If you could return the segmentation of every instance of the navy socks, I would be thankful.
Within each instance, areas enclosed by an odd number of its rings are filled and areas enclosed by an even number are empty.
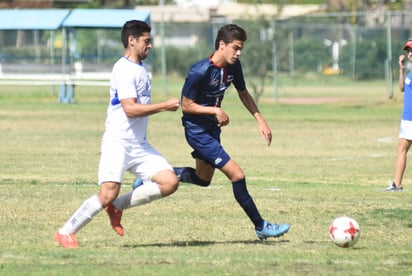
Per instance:
[[[245,179],[242,179],[231,183],[232,184],[234,196],[237,201],[246,213],[255,226],[255,230],[261,231],[263,226],[264,221],[259,212],[252,198],[248,192]]]
[[[252,198],[248,192],[245,179],[241,179],[232,183],[233,192],[235,198],[239,204],[243,209],[254,225],[256,230],[261,231],[263,226],[264,221],[259,212]],[[206,187],[211,183],[200,179],[196,174],[195,169],[188,167],[174,167],[174,171],[178,178],[180,183],[181,182],[191,183],[199,186]]]
[[[210,181],[205,181],[199,178],[196,174],[195,169],[194,169],[190,167],[173,167],[174,171],[178,178],[179,182],[191,183],[199,186],[206,187],[210,185]]]

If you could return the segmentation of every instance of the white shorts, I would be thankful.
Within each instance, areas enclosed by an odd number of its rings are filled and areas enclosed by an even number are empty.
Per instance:
[[[398,138],[402,138],[408,140],[412,140],[412,121],[405,120],[401,120],[399,134]]]
[[[161,171],[168,170],[173,170],[173,168],[162,155],[153,148],[148,142],[141,144],[132,143],[125,141],[113,141],[103,140],[101,147],[101,154],[98,173],[98,177],[99,185],[104,182],[117,182],[122,183],[125,171],[129,171],[143,180],[150,180],[152,176]]]

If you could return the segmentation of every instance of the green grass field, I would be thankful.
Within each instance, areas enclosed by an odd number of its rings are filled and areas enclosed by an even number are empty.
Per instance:
[[[256,123],[243,107],[233,91],[228,92],[223,107],[231,117],[231,124],[224,128],[222,142],[233,158],[245,170],[249,189],[262,215],[271,222],[291,223],[291,230],[283,237],[262,242],[257,240],[252,225],[233,197],[230,182],[218,171],[210,188],[202,188],[182,183],[175,195],[125,212],[123,218],[125,237],[118,237],[111,228],[106,214],[102,211],[77,235],[81,248],[74,250],[64,249],[53,243],[53,234],[85,199],[98,191],[97,172],[101,136],[103,131],[108,93],[107,87],[77,87],[77,105],[59,104],[50,87],[16,87],[0,86],[0,199],[2,210],[0,217],[0,275],[283,275],[412,275],[412,209],[410,203],[411,174],[407,168],[403,193],[383,192],[387,182],[393,177],[399,119],[402,107],[402,96],[397,92],[395,99],[387,100],[385,82],[359,83],[339,82],[328,79],[318,80],[284,81],[280,83],[280,98],[343,98],[338,102],[315,104],[283,104],[274,102],[270,87],[258,104],[273,130],[273,144],[268,148],[259,136]],[[148,139],[174,166],[193,165],[189,148],[184,139],[179,112],[158,114],[151,117]],[[361,238],[353,248],[343,249],[333,245],[327,233],[333,218],[346,214],[356,219],[361,227]],[[182,80],[169,81],[169,96],[178,96]],[[154,101],[163,100],[160,80],[154,79]],[[133,178],[128,173],[122,191],[129,191]]]

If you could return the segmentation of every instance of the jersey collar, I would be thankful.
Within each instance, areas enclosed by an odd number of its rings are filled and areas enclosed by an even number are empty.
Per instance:
[[[215,63],[214,63],[212,59],[215,53],[214,51],[210,56],[209,59],[210,63],[214,65],[215,67],[220,68],[224,68],[227,66],[221,66]]]

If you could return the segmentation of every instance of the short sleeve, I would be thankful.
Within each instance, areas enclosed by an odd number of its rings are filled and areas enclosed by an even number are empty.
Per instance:
[[[182,96],[193,100],[196,99],[197,95],[201,90],[203,75],[201,72],[194,67],[192,67],[189,71],[187,76],[186,77],[184,85],[182,91]]]

